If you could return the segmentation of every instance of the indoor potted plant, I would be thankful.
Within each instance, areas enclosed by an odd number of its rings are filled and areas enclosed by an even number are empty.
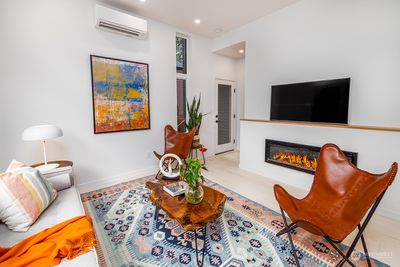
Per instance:
[[[186,124],[186,128],[189,130],[195,128],[195,134],[192,145],[193,148],[196,148],[200,146],[200,139],[199,135],[200,127],[202,123],[202,117],[208,114],[204,114],[201,112],[199,112],[201,99],[201,94],[197,100],[196,96],[194,97],[191,104],[187,101],[188,116],[188,120]]]
[[[205,168],[198,159],[194,159],[188,158],[186,164],[181,165],[180,175],[181,179],[187,183],[187,187],[185,192],[185,196],[188,203],[192,204],[196,204],[200,203],[203,199],[204,193],[203,189],[201,185],[204,181],[204,178],[201,173],[201,170]]]

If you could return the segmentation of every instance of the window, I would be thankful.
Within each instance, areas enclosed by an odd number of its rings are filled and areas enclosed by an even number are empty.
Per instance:
[[[186,37],[177,35],[176,38],[176,61],[177,83],[177,128],[179,132],[186,132],[186,90],[188,74],[187,71],[187,62],[188,40]]]
[[[187,39],[179,36],[177,36],[176,39],[176,69],[177,73],[186,74],[187,74]]]
[[[177,79],[177,127],[179,132],[184,132],[186,131],[186,127],[185,123],[186,119],[186,80],[184,79]]]

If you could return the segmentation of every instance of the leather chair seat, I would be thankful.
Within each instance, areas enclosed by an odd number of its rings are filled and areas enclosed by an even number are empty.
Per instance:
[[[281,206],[287,213],[293,222],[296,222],[297,225],[302,228],[313,234],[321,236],[328,236],[337,241],[342,241],[348,235],[348,231],[352,231],[354,230],[352,225],[346,225],[345,220],[341,220],[341,224],[338,225],[336,221],[332,220],[332,216],[329,215],[330,212],[334,212],[334,204],[331,210],[321,210],[321,205],[318,204],[320,200],[314,201],[310,199],[298,199],[292,196],[282,187],[276,184],[274,187],[275,192],[275,196]]]
[[[341,266],[346,262],[353,267],[357,266],[349,259],[357,243],[361,239],[367,261],[367,266],[372,267],[363,232],[380,202],[384,194],[393,181],[397,172],[398,164],[394,163],[386,173],[380,174],[371,174],[354,166],[339,148],[333,144],[326,144],[321,148],[313,183],[307,196],[302,199],[291,196],[282,186],[274,185],[275,196],[280,206],[285,227],[277,235],[287,234],[293,251],[296,250],[291,234],[291,230],[300,227],[315,235],[323,236],[343,259],[336,265]],[[351,245],[345,253],[335,244],[340,242],[358,227],[358,232]],[[296,266],[300,267],[300,263],[296,253],[294,255]],[[289,216],[293,223],[288,224],[285,213]]]
[[[302,199],[298,199],[290,195],[285,189],[278,185],[274,186],[275,196],[280,206],[297,225],[316,235],[327,236],[336,241],[341,241],[347,237],[359,224],[369,209],[380,195],[391,185],[397,172],[397,163],[393,163],[389,171],[382,174],[372,174],[362,170],[353,165],[338,147],[333,144],[327,144],[322,147],[313,183],[308,195]]]
[[[191,146],[194,138],[195,132],[195,127],[190,132],[182,133],[177,131],[170,125],[166,125],[164,131],[164,153],[160,154],[153,150],[154,155],[160,160],[163,155],[171,153],[176,155],[184,161],[189,155]]]

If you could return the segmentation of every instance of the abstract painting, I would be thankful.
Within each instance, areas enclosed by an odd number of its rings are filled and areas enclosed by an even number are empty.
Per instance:
[[[150,114],[149,91],[149,69],[148,64],[98,56],[91,55],[92,90],[93,94],[93,106],[94,128],[94,133],[101,133],[147,129],[150,129]]]

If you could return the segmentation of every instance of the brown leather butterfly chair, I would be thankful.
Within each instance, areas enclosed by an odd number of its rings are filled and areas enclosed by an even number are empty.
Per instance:
[[[337,146],[333,144],[326,144],[321,148],[314,179],[311,189],[307,196],[302,199],[298,199],[290,195],[285,189],[278,185],[274,185],[275,196],[280,206],[285,228],[279,232],[277,236],[287,233],[297,265],[300,266],[291,235],[293,229],[300,227],[316,235],[323,236],[343,258],[337,266],[341,266],[347,261],[352,267],[354,265],[349,258],[360,238],[362,243],[369,267],[371,264],[363,232],[387,189],[392,183],[397,172],[398,164],[394,162],[389,171],[383,174],[371,174],[354,166]],[[358,233],[345,255],[336,245],[341,242],[358,227]],[[288,225],[284,211],[293,221]],[[366,218],[361,222],[366,213]]]
[[[155,150],[153,152],[158,159],[161,159],[163,155],[171,153],[177,155],[180,159],[185,160],[189,155],[192,143],[194,138],[195,132],[195,127],[190,132],[182,133],[177,131],[170,125],[166,125],[164,131],[165,139],[164,150],[164,154],[158,154]],[[160,170],[156,176],[157,178],[160,172]]]

